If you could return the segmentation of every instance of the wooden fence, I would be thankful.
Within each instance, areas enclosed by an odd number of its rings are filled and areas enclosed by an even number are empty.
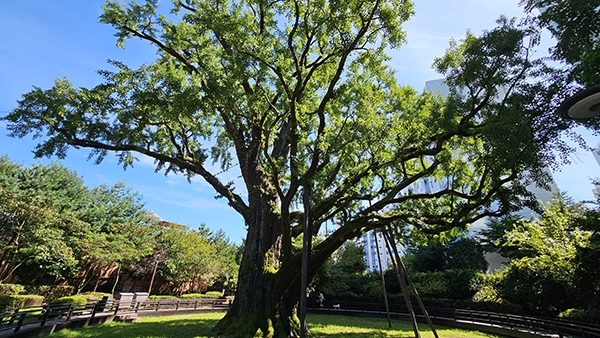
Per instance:
[[[559,318],[548,318],[470,310],[431,307],[427,307],[427,312],[433,320],[448,326],[470,327],[480,331],[498,333],[501,328],[506,335],[507,331],[509,336],[518,337],[535,335],[565,338],[569,337],[600,338],[600,325],[563,320]],[[308,308],[314,312],[325,313],[375,315],[384,316],[386,312],[383,304],[342,302],[334,308],[331,303],[324,307],[320,307],[316,304],[310,304]],[[408,310],[406,306],[390,304],[390,311],[393,316],[408,318]],[[415,314],[422,320],[424,316],[419,307],[414,307]],[[469,326],[455,325],[465,323],[471,324]]]
[[[152,311],[166,310],[175,311],[179,310],[218,309],[228,308],[231,302],[231,299],[163,299],[161,300],[148,300],[144,302],[120,302],[119,300],[101,301],[95,301],[82,304],[50,304],[42,307],[24,308],[7,311],[0,314],[0,332],[13,329],[16,334],[25,325],[39,324],[39,326],[44,326],[50,320],[60,320],[69,321],[75,318],[93,318],[99,315],[117,315],[120,313],[134,313]]]
[[[11,329],[16,333],[25,325],[35,325],[43,326],[50,321],[68,321],[81,318],[93,318],[97,316],[117,315],[123,313],[142,313],[167,311],[214,309],[227,309],[231,303],[231,299],[164,299],[160,300],[148,300],[144,302],[121,302],[117,300],[88,302],[84,304],[48,305],[35,308],[26,308],[0,313],[0,333]],[[456,326],[467,323],[476,330],[492,332],[491,328],[498,328],[514,332],[514,337],[523,336],[516,333],[526,333],[530,335],[565,337],[600,338],[600,326],[586,323],[580,323],[553,318],[547,318],[469,310],[429,307],[427,310],[432,319],[450,326]],[[312,312],[370,316],[375,315],[384,316],[386,312],[383,304],[365,303],[348,303],[344,302],[339,304],[339,308],[333,308],[332,303],[322,308],[315,304],[310,304],[309,308]],[[406,306],[400,305],[390,305],[390,312],[394,315],[400,317],[406,317],[408,313]],[[422,319],[423,315],[419,308],[414,308],[416,315]]]

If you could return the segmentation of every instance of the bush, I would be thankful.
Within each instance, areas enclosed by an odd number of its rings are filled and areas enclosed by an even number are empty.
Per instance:
[[[8,296],[20,294],[25,292],[25,288],[23,285],[15,284],[0,284],[0,296]]]
[[[73,296],[69,296],[67,297],[63,297],[56,299],[51,302],[51,304],[74,304],[78,305],[79,304],[83,304],[87,303],[87,299],[85,297]]]
[[[90,301],[102,300],[103,297],[109,297],[113,295],[109,293],[95,292],[86,292],[84,293],[78,294],[77,296],[86,298],[89,302]]]
[[[205,295],[206,297],[217,298],[222,297],[223,293],[220,291],[207,291]]]
[[[170,299],[178,299],[177,297],[168,295],[152,295],[147,299],[152,300]]]
[[[4,295],[0,297],[0,309],[14,309],[30,307],[34,307],[41,306],[44,300],[44,297],[36,295]]]
[[[562,312],[557,317],[562,318],[575,321],[591,323],[596,324],[600,324],[600,310],[596,309],[590,309],[586,310],[580,309],[575,309],[571,308]]]
[[[446,296],[448,293],[448,280],[444,272],[419,272],[411,276],[417,290],[422,297],[443,298],[449,298]]]
[[[460,269],[456,270],[448,270],[436,272],[422,272],[416,273],[411,276],[414,282],[416,288],[420,295],[424,297],[447,298],[451,299],[464,300],[469,299],[475,295],[477,291],[478,279],[482,278],[482,274],[472,270]]]
[[[501,289],[499,288],[501,297],[509,302],[519,304],[530,314],[553,316],[557,315],[562,311],[576,306],[576,297],[574,297],[572,288],[554,275],[538,268],[510,266],[504,273],[504,278]]]
[[[25,285],[25,291],[29,294],[35,294],[43,296],[45,302],[49,303],[53,301],[60,298],[70,296],[74,293],[75,289],[73,286],[63,285]]]
[[[222,298],[222,292],[216,291],[210,291],[205,294],[194,293],[190,294],[186,294],[181,296],[182,299],[191,299],[210,298]]]
[[[23,299],[23,303],[22,307],[35,307],[42,306],[42,305],[44,301],[44,297],[39,295],[16,295],[15,297]]]

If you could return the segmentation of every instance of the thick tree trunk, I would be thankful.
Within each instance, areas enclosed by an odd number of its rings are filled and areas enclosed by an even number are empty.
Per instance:
[[[216,327],[217,332],[228,337],[297,337],[299,330],[299,320],[295,313],[300,293],[300,262],[298,254],[292,255],[289,229],[282,225],[282,217],[276,210],[273,200],[266,198],[262,195],[262,200],[251,201],[252,211],[252,224],[248,224],[248,232],[245,249],[240,268],[238,284],[235,299],[229,311]]]

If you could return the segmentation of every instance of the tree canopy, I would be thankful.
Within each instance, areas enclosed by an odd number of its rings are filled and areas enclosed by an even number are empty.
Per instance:
[[[296,335],[293,312],[300,293],[300,254],[292,246],[298,236],[314,237],[325,222],[333,222],[340,226],[324,240],[314,245],[309,258],[309,279],[315,275],[320,265],[346,241],[372,229],[395,223],[427,236],[464,227],[485,216],[499,216],[535,203],[525,186],[533,182],[543,186],[548,175],[541,169],[544,161],[569,150],[557,136],[570,125],[552,116],[565,85],[547,81],[558,73],[532,57],[530,52],[537,42],[537,32],[504,18],[495,29],[452,43],[445,56],[436,61],[436,68],[445,75],[452,94],[446,99],[398,85],[385,50],[400,47],[405,37],[401,26],[413,13],[413,3],[402,0],[265,2],[261,0],[239,1],[172,0],[171,5],[155,0],[125,3],[108,0],[99,21],[115,27],[118,46],[124,46],[127,39],[141,39],[157,47],[157,61],[134,70],[117,61],[110,61],[113,71],[100,71],[106,81],[93,88],[77,88],[65,79],[57,79],[52,89],[33,89],[5,119],[14,137],[41,136],[35,155],[65,157],[69,146],[89,149],[98,162],[111,150],[126,168],[141,154],[156,159],[156,168],[201,177],[244,218],[248,231],[240,269],[238,293],[229,313],[218,326],[219,333],[246,337],[262,331],[282,336]],[[237,170],[244,181],[242,186],[220,180],[222,170]],[[310,215],[297,212],[303,191],[310,195]],[[302,234],[302,219],[307,216],[309,232]],[[419,189],[425,182],[434,183],[431,190]],[[212,163],[221,167],[213,171]]]
[[[17,269],[26,270],[34,273],[45,273],[53,276],[58,280],[69,278],[89,264],[97,265],[102,268],[114,263],[137,260],[141,256],[146,255],[153,249],[153,241],[151,237],[152,228],[147,226],[147,219],[140,196],[120,182],[110,187],[103,185],[90,190],[84,184],[82,178],[62,165],[54,163],[48,166],[38,164],[29,168],[19,164],[12,163],[5,155],[0,160],[0,225],[3,229],[0,244],[0,278],[4,280],[11,277]]]
[[[548,29],[557,40],[557,44],[550,49],[555,59],[563,61],[572,66],[570,73],[575,80],[582,84],[587,86],[600,84],[600,0],[520,0],[527,12],[532,13],[535,8],[541,12],[536,17],[538,24]]]

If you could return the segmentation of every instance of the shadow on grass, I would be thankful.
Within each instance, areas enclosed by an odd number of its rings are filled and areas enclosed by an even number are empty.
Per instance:
[[[141,337],[150,338],[165,338],[169,337],[180,338],[201,338],[216,337],[212,329],[224,314],[209,317],[205,316],[201,317],[195,316],[182,316],[147,318],[142,318],[142,321],[135,323],[112,323],[87,327],[79,329],[69,330],[63,330],[55,333],[50,336],[52,338],[97,338],[104,337],[137,338]]]

